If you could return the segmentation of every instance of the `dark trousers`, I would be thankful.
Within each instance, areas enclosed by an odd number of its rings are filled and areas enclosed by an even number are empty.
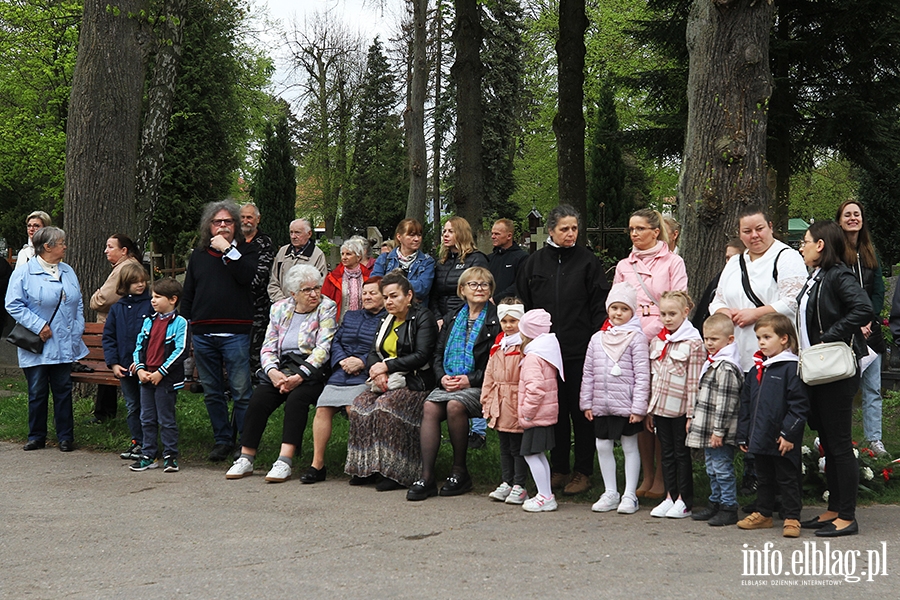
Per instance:
[[[74,441],[74,423],[72,397],[71,363],[30,366],[23,369],[28,385],[28,419],[29,429],[28,440],[46,440],[49,392],[52,391],[53,397],[55,430],[58,441]]]
[[[691,509],[693,501],[693,476],[690,449],[685,445],[687,416],[681,416],[672,418],[653,416],[653,421],[661,447],[661,461],[665,487],[672,500],[677,500],[680,495],[687,509]]]
[[[852,402],[859,385],[859,376],[819,386],[811,386],[811,407],[810,426],[818,431],[826,461],[826,479],[829,492],[828,510],[837,512],[840,518],[846,520],[854,520],[857,498],[859,469],[858,460],[853,452],[851,425],[852,425]]]
[[[566,474],[570,473],[569,457],[572,436],[574,432],[574,470],[588,476],[592,475],[594,462],[595,440],[592,423],[586,419],[579,406],[584,357],[579,360],[564,360],[563,366],[566,379],[563,383],[557,376],[558,392],[559,414],[554,433],[557,445],[550,451],[551,472]]]
[[[801,488],[797,485],[801,471],[799,452],[795,450],[787,456],[755,454],[756,475],[758,482],[756,510],[766,517],[771,517],[775,506],[776,495],[781,494],[781,512],[785,519],[799,519],[802,506]]]
[[[244,420],[244,427],[241,438],[241,446],[257,449],[268,420],[272,413],[284,403],[284,415],[282,437],[282,443],[296,446],[295,455],[299,455],[310,407],[315,405],[324,387],[324,383],[304,382],[286,394],[282,394],[269,381],[263,381],[254,389]]]
[[[140,395],[140,416],[142,431],[142,454],[154,460],[158,452],[157,435],[161,438],[164,456],[178,457],[178,431],[175,414],[175,409],[177,393],[173,388],[171,383],[163,380],[158,387],[151,384],[142,384]]]
[[[117,412],[118,400],[118,391],[116,386],[104,385],[98,385],[93,412],[95,418],[102,421],[115,418]]]
[[[519,485],[524,487],[527,481],[529,471],[525,460],[520,453],[521,442],[523,437],[523,433],[502,432],[498,432],[500,447],[501,473],[503,481],[511,485]]]

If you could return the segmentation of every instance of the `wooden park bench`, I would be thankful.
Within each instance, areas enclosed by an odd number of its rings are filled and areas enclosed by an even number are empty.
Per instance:
[[[100,323],[86,323],[83,340],[89,351],[87,356],[79,360],[80,363],[93,369],[95,372],[81,372],[73,371],[71,376],[73,383],[81,383],[120,386],[119,380],[106,365],[102,345],[102,336],[104,325]]]

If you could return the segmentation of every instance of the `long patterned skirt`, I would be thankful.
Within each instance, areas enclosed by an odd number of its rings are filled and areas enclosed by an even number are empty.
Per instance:
[[[350,475],[365,477],[377,473],[408,486],[418,479],[421,469],[420,427],[422,419],[424,402],[429,392],[419,392],[403,388],[379,394],[364,392],[353,401],[352,410],[348,410],[350,424],[345,472]]]

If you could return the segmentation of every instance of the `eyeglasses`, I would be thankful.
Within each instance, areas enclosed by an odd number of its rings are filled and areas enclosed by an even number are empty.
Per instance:
[[[472,290],[485,289],[489,289],[491,285],[487,282],[478,282],[470,281],[465,284],[468,288]]]
[[[804,245],[815,243],[815,242],[804,239],[799,242],[799,247],[802,248],[806,246]]]
[[[322,286],[321,285],[317,286],[298,289],[298,293],[307,295],[320,293]]]
[[[645,227],[640,226],[638,227],[631,227],[625,228],[625,233],[629,235],[632,234],[640,234],[655,228]]]
[[[212,224],[218,226],[229,225],[233,225],[235,221],[233,220],[235,219],[216,219],[212,220]]]

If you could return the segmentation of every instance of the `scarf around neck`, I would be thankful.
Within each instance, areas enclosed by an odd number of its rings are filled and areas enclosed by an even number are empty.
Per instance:
[[[762,351],[757,351],[754,355],[754,363],[757,368],[756,378],[758,383],[761,383],[764,369],[775,364],[782,362],[799,362],[799,357],[790,350],[786,349],[780,353],[770,358],[766,358]]]
[[[701,379],[708,369],[717,362],[729,362],[733,364],[741,371],[741,367],[739,350],[736,343],[732,342],[721,349],[715,354],[707,357],[707,361],[704,361],[701,371],[700,377]]]
[[[664,252],[664,248],[667,249],[668,247],[664,241],[658,241],[654,246],[646,250],[640,250],[635,247],[632,250],[632,255],[638,260],[642,262],[647,262],[656,258]]]
[[[656,337],[665,342],[665,344],[659,356],[659,360],[664,360],[669,344],[682,341],[695,340],[703,340],[699,332],[687,318],[675,332],[670,332],[665,326]]]
[[[472,326],[471,330],[467,336],[469,305],[465,303],[457,314],[448,337],[444,353],[444,371],[448,376],[469,375],[474,369],[474,345],[486,319],[487,307],[483,307]]]
[[[611,376],[621,376],[621,369],[618,364],[619,361],[629,346],[634,336],[638,333],[642,333],[640,317],[634,314],[630,320],[624,324],[618,326],[614,325],[607,319],[601,328],[601,344],[604,351],[609,358],[615,363],[610,372]]]
[[[533,339],[528,344],[523,351],[524,354],[534,354],[545,360],[555,367],[559,373],[560,379],[565,380],[561,352],[556,334],[552,333],[544,333]]]

